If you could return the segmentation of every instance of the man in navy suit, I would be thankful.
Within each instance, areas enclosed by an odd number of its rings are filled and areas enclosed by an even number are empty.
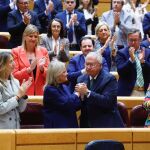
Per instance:
[[[85,59],[85,67],[87,74],[83,75],[78,78],[78,83],[75,88],[77,92],[79,92],[81,96],[82,104],[81,108],[80,125],[83,128],[96,128],[103,127],[101,128],[120,127],[124,127],[124,125],[118,110],[117,105],[117,83],[116,79],[113,75],[108,72],[104,71],[102,65],[102,57],[99,53],[93,52],[89,52],[91,53],[88,53]]]
[[[48,24],[50,21],[51,20],[56,17],[55,16],[55,15],[60,12],[63,11],[62,3],[61,0],[36,0],[34,4],[34,10],[38,15],[40,23],[42,27],[42,32],[47,32],[47,28]]]
[[[33,11],[29,11],[29,1],[27,0],[17,0],[16,3],[18,9],[16,10],[11,11],[8,15],[7,22],[8,30],[11,36],[10,40],[9,41],[9,48],[13,48],[18,46],[21,45],[22,41],[22,35],[24,31],[24,30],[28,24],[32,24],[36,26],[39,30],[40,32],[41,30],[41,26],[39,22],[38,17]]]
[[[85,65],[85,58],[88,53],[94,50],[94,41],[89,37],[85,36],[84,38],[83,36],[80,42],[80,48],[82,52],[82,54],[77,55],[71,58],[69,62],[67,70],[68,72],[68,78],[70,82],[69,87],[70,85],[71,92],[74,92],[74,88],[77,82],[77,78],[83,74],[86,74]],[[102,63],[104,70],[108,71],[109,70],[107,64],[106,60],[103,57],[103,61]]]
[[[65,10],[62,12],[57,14],[56,17],[57,18],[61,20],[62,20],[64,28],[70,43],[70,50],[79,50],[79,46],[78,45],[80,41],[81,37],[83,37],[86,33],[86,23],[85,18],[83,13],[81,13],[74,9],[76,5],[76,4],[75,0],[64,0],[64,5],[65,3],[66,10]]]
[[[0,3],[0,19],[1,17],[0,26],[0,32],[7,32],[8,31],[7,28],[7,17],[8,13],[14,9],[15,7],[15,2],[10,0],[1,0]]]
[[[141,38],[141,34],[139,30],[135,29],[134,29],[128,33],[128,47],[118,51],[117,54],[116,58],[117,70],[119,75],[118,86],[118,96],[144,96],[146,91],[150,82],[150,50],[140,47]],[[139,86],[139,73],[140,74],[140,78],[143,78],[142,80],[140,79],[140,82],[141,86]],[[141,74],[139,71],[137,69],[137,65],[138,67],[140,65]],[[137,59],[137,55],[138,57],[139,65],[138,64],[136,60]]]
[[[149,36],[150,34],[150,12],[148,12],[144,15],[143,24],[144,38],[145,40],[148,34]]]

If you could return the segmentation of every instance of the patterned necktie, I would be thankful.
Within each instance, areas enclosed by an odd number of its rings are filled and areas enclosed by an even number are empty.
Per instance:
[[[94,89],[93,88],[95,79],[93,77],[90,81],[90,90]]]
[[[136,85],[140,87],[143,87],[144,85],[144,81],[143,77],[141,64],[139,59],[138,56],[138,52],[135,52],[135,56],[136,68],[137,74]]]
[[[73,27],[72,24],[69,28],[68,35],[69,42],[72,43],[73,41]],[[71,14],[73,13],[69,13],[69,22],[71,18]]]

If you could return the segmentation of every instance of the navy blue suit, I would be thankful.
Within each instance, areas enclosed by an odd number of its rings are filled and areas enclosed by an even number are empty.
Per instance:
[[[0,32],[7,32],[8,31],[7,28],[7,16],[8,14],[11,10],[10,5],[9,7],[10,1],[8,0],[1,0],[0,3]]]
[[[47,86],[46,87],[44,91],[44,100],[43,98],[44,107],[43,111],[44,117],[44,127],[47,128],[77,128],[78,126],[76,114],[76,111],[81,108],[81,103],[79,98],[77,95],[73,94],[70,93],[67,86],[63,84],[62,84],[57,87],[49,85]]]
[[[148,12],[144,15],[143,24],[143,29],[145,37],[146,40],[146,34],[150,35],[150,12]]]
[[[140,45],[142,46],[140,47],[144,47],[150,49],[150,43],[147,39],[143,41],[142,41]]]
[[[123,127],[124,127],[124,125],[118,110],[117,107],[117,82],[115,77],[108,72],[101,70],[97,77],[93,87],[91,90],[90,96],[89,97],[85,96],[83,101],[82,102],[81,111],[80,122],[80,126],[83,128],[87,127],[96,128],[100,128],[98,127],[104,128]],[[89,75],[83,75],[78,78],[78,83],[86,83],[89,89],[90,81]]]
[[[129,47],[127,47],[123,49],[118,51],[117,54],[116,58],[117,70],[119,75],[118,86],[118,96],[130,96],[132,92],[135,85],[136,80],[137,76],[136,69],[136,65],[135,61],[133,64],[129,59],[130,58],[129,51]],[[144,81],[144,85],[145,93],[147,89],[150,81],[150,50],[146,49],[145,52],[145,63],[141,64],[142,70]]]
[[[23,22],[22,17],[22,16],[19,10],[14,10],[12,11],[8,14],[7,23],[9,34],[10,32],[11,37],[9,41],[9,48],[13,48],[18,46],[21,45],[22,41],[22,36],[25,29],[27,25]],[[33,11],[29,11],[29,12],[31,16],[30,24],[32,24],[36,26],[39,30],[40,32],[41,30],[41,26],[39,22],[38,17]]]
[[[68,65],[67,69],[68,73],[68,78],[70,82],[70,86],[69,84],[71,92],[75,91],[74,90],[74,88],[77,82],[77,78],[81,75],[82,75],[81,70],[85,68],[85,58],[83,54],[78,54],[80,55],[77,55],[71,58]],[[102,67],[103,65],[104,70],[109,71],[106,60],[103,58]]]
[[[74,25],[74,30],[77,42],[78,45],[80,41],[80,40],[82,37],[83,36],[86,34],[86,23],[85,19],[84,14],[77,11],[77,10],[73,10],[75,11],[73,12],[77,14],[77,20],[79,23],[78,25]],[[69,30],[70,29],[66,27],[67,21],[67,16],[66,18],[67,14],[65,9],[64,11],[57,14],[56,17],[56,18],[60,19],[63,23],[63,25],[65,29],[66,35],[67,33]]]
[[[47,32],[47,28],[48,24],[51,20],[55,18],[55,15],[59,12],[63,11],[62,4],[63,3],[59,0],[52,0],[52,1],[54,4],[54,11],[53,11],[47,15],[45,14],[46,6],[44,0],[38,0],[36,1],[35,1],[34,5],[34,9],[33,9],[38,15],[39,20],[42,27],[42,32]]]

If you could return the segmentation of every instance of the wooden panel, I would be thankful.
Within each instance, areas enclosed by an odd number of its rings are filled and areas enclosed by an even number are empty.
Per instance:
[[[33,145],[40,144],[74,144],[76,141],[76,132],[74,130],[64,129],[37,129],[31,130],[33,129],[25,130],[27,129],[23,129],[19,130],[16,130],[16,144],[19,145],[28,145],[35,144]]]
[[[0,130],[0,150],[15,150],[15,132],[12,130]]]
[[[76,146],[73,144],[67,144],[63,145],[59,144],[61,145],[37,145],[23,146],[18,146],[17,145],[16,150],[76,150]]]
[[[137,143],[133,143],[133,149],[131,150],[148,150],[150,146],[150,143],[139,143],[141,144]]]

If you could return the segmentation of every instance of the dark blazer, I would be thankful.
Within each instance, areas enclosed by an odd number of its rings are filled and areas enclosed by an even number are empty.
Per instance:
[[[140,47],[144,47],[150,49],[150,43],[147,39],[143,41],[142,41],[140,45],[142,46]]]
[[[136,72],[136,66],[135,62],[133,63],[129,60],[130,56],[129,55],[129,47],[127,47],[123,49],[118,51],[117,54],[116,58],[117,70],[119,75],[118,86],[118,96],[130,96],[132,92],[135,85],[137,73]],[[142,70],[144,81],[144,88],[146,93],[146,91],[148,87],[148,85],[150,81],[150,50],[146,49],[145,52],[145,63],[141,64],[142,68]]]
[[[99,128],[99,127],[103,128],[124,127],[123,122],[120,116],[119,112],[117,108],[117,82],[114,76],[107,72],[103,70],[101,70],[97,77],[95,81],[89,97],[85,96],[83,101],[82,102],[81,111],[80,122],[80,126],[84,128],[86,127]],[[78,78],[78,83],[82,83],[83,82],[87,84],[88,88],[90,83],[89,75],[83,75]]]
[[[74,13],[78,14],[77,15],[77,19],[79,23],[78,25],[74,25],[74,29],[77,42],[77,44],[79,44],[81,37],[85,35],[86,33],[86,24],[84,14],[79,12],[80,11],[74,10]],[[70,29],[66,27],[67,21],[67,16],[66,18],[67,14],[65,9],[64,11],[57,14],[56,17],[56,18],[60,19],[63,23],[64,28],[66,33],[67,35],[67,33],[69,30]]]
[[[70,93],[67,86],[63,84],[62,84],[57,87],[49,85],[47,86],[46,87],[44,91],[44,100],[43,98],[44,107],[43,111],[44,117],[44,127],[47,128],[74,128],[78,127],[77,119],[76,115],[76,111],[81,108],[80,107],[81,105],[79,97],[77,95],[73,94]]]
[[[0,3],[0,32],[7,32],[8,31],[7,28],[7,17],[8,13],[12,10],[11,9],[9,5],[10,1],[9,3],[9,0],[1,0]]]
[[[8,15],[7,22],[8,30],[11,36],[10,40],[9,41],[9,47],[12,48],[16,47],[20,45],[21,45],[22,41],[22,36],[25,29],[27,25],[23,22],[22,17],[22,16],[19,10],[15,10],[11,11]],[[29,11],[30,15],[31,15],[31,19],[30,23],[36,26],[38,26],[36,27],[40,30],[38,31],[41,31],[41,26],[39,22],[38,17],[33,11]]]
[[[47,28],[48,24],[50,21],[51,20],[56,17],[54,16],[59,12],[63,11],[62,6],[62,2],[59,0],[52,0],[52,1],[54,4],[54,11],[53,11],[47,15],[45,13],[46,8],[45,3],[45,1],[43,0],[39,0],[35,1],[34,5],[34,9],[33,9],[38,15],[39,20],[42,27],[42,33],[46,33],[47,32]]]
[[[82,75],[81,71],[84,67],[85,69],[85,58],[83,54],[78,54],[80,55],[77,55],[71,58],[68,65],[67,69],[68,73],[68,80],[70,81],[70,85],[69,86],[72,93],[74,90],[74,88],[77,82],[77,78],[81,75]],[[103,58],[102,67],[103,65],[104,70],[109,71],[106,60]]]
[[[145,37],[146,40],[146,34],[150,35],[150,12],[148,12],[144,15],[143,24],[143,29]]]

